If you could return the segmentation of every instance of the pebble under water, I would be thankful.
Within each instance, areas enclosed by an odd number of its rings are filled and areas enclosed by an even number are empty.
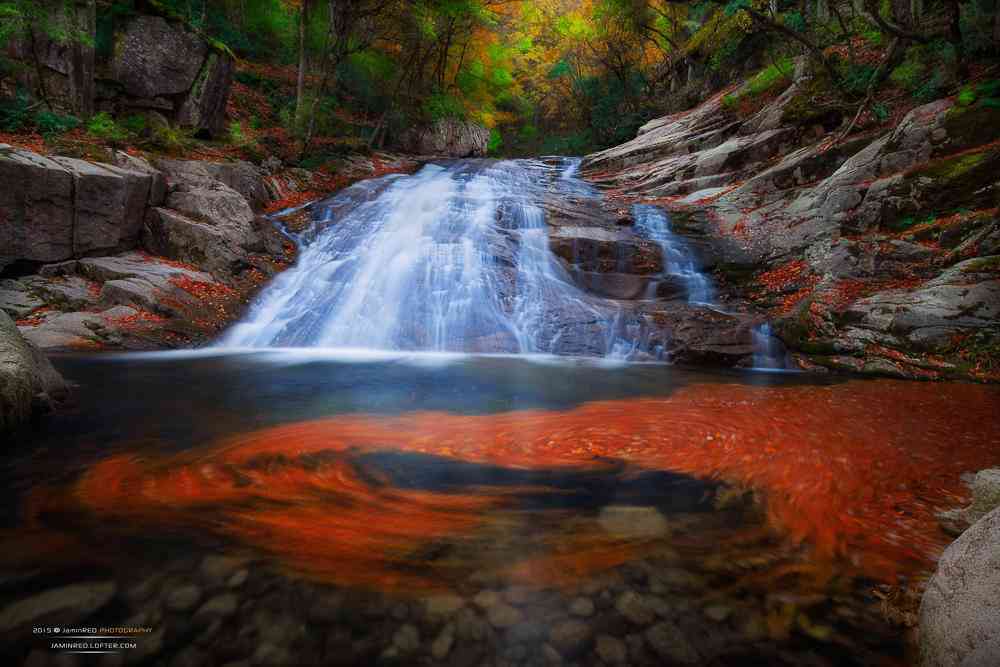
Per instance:
[[[4,524],[0,538],[0,621],[3,665],[310,665],[314,664],[541,665],[906,665],[906,621],[883,600],[916,585],[947,541],[933,514],[964,500],[963,473],[996,464],[1000,433],[994,414],[1000,391],[989,386],[807,378],[795,375],[693,372],[671,366],[530,356],[352,352],[315,349],[64,357],[59,369],[80,385],[77,409],[45,422],[4,455]],[[146,628],[123,653],[57,655],[33,627],[127,627]]]

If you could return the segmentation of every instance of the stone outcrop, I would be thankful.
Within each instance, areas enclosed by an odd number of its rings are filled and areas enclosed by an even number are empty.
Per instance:
[[[53,403],[64,399],[67,392],[66,383],[43,354],[23,338],[11,318],[4,312],[0,310],[0,432],[11,429],[39,414],[49,410]]]
[[[912,109],[899,123],[879,133],[833,141],[841,119],[835,110],[818,109],[813,102],[818,83],[802,62],[790,87],[748,115],[724,103],[727,95],[740,95],[746,86],[720,92],[692,110],[649,122],[631,142],[588,156],[582,166],[585,178],[612,191],[612,199],[653,200],[685,224],[682,231],[704,244],[722,292],[768,320],[802,367],[911,378],[1000,378],[995,361],[1000,344],[1000,225],[996,212],[1000,199],[1000,151],[994,141],[1000,132],[1000,111],[982,101],[962,108],[947,98]]]
[[[981,518],[945,550],[923,596],[920,609],[920,667],[988,667],[1000,663],[1000,635],[997,631],[1000,614],[1000,506]]]
[[[222,47],[209,42],[181,21],[169,17],[138,14],[116,21],[113,27],[113,47],[106,56],[89,45],[65,46],[42,35],[36,36],[35,49],[42,54],[41,73],[48,96],[57,107],[78,113],[104,110],[117,114],[152,112],[166,116],[169,121],[205,136],[216,136],[225,129],[225,108],[234,72],[232,55]],[[22,67],[25,88],[34,89],[38,74],[31,58],[30,44],[15,43],[10,51],[13,57],[32,66]]]
[[[487,128],[474,123],[452,119],[443,119],[426,126],[412,128],[403,135],[401,143],[404,150],[418,154],[460,158],[465,157],[482,157],[487,155],[490,133]]]
[[[938,514],[941,525],[947,532],[958,535],[995,508],[1000,507],[1000,467],[978,471],[969,484],[972,495],[972,502],[969,507],[944,511]]]
[[[44,157],[25,150],[0,149],[0,236],[4,241],[0,257],[0,310],[16,319],[24,338],[44,349],[177,346],[213,333],[238,312],[248,294],[283,265],[291,249],[271,223],[253,212],[271,201],[262,170],[250,164],[165,160],[152,164],[140,156],[117,152],[111,165],[61,157]]]

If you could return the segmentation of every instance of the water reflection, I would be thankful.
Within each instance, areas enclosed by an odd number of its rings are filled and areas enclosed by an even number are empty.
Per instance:
[[[333,360],[315,352],[156,357],[123,363],[97,358],[63,359],[62,370],[82,384],[80,413],[54,420],[4,466],[9,515],[0,542],[0,626],[15,608],[38,608],[37,594],[68,600],[85,584],[100,607],[75,610],[79,621],[140,619],[164,633],[148,664],[213,664],[252,659],[262,665],[440,661],[447,664],[540,664],[555,658],[586,663],[622,658],[632,663],[878,664],[901,656],[901,632],[883,621],[869,593],[872,579],[892,583],[924,572],[947,538],[937,527],[934,510],[959,501],[962,473],[996,463],[1000,429],[992,417],[999,396],[995,387],[884,381],[814,382],[802,377],[705,375],[657,365],[605,368],[585,361],[425,355]],[[21,641],[0,650],[16,664],[32,647]],[[12,621],[11,638],[25,631]]]

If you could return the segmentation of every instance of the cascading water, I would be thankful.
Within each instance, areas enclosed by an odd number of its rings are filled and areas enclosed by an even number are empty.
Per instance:
[[[754,353],[753,354],[753,368],[757,370],[785,370],[789,368],[786,349],[780,340],[774,336],[770,324],[766,322],[753,328],[752,332]]]
[[[539,204],[546,190],[573,181],[542,162],[509,162],[461,161],[445,167],[430,164],[413,177],[390,177],[353,186],[316,207],[314,228],[304,237],[298,262],[266,288],[246,319],[226,334],[220,345],[243,347],[360,347],[381,349],[510,352],[578,352],[572,340],[612,335],[613,309],[581,291],[550,252],[544,214]],[[593,347],[605,351],[613,344],[601,338]]]
[[[659,207],[646,204],[635,204],[632,209],[637,233],[658,244],[663,252],[664,277],[678,280],[685,288],[689,303],[701,305],[712,305],[714,301],[714,291],[710,281],[699,269],[696,258],[686,243],[671,231],[669,215]],[[656,284],[650,286],[650,297],[655,296]]]

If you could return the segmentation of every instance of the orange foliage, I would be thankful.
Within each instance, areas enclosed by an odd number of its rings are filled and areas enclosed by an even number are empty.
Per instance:
[[[935,512],[963,500],[962,473],[996,464],[1000,443],[1000,423],[993,417],[1000,400],[999,388],[964,384],[933,385],[885,380],[846,382],[829,386],[757,387],[735,384],[688,385],[667,397],[589,403],[566,412],[528,411],[472,416],[424,412],[391,417],[343,416],[264,429],[174,456],[147,451],[118,455],[93,465],[63,497],[41,492],[28,501],[30,523],[49,510],[81,505],[103,521],[136,528],[148,524],[223,534],[270,552],[294,569],[321,579],[380,587],[428,586],[422,574],[406,574],[407,557],[436,538],[466,534],[487,519],[488,510],[503,508],[517,490],[480,488],[469,494],[398,489],[360,479],[350,459],[366,452],[395,450],[517,468],[598,467],[620,459],[637,468],[671,470],[752,487],[764,493],[769,521],[796,541],[812,545],[819,557],[846,558],[859,572],[882,579],[924,569],[949,540],[936,525]],[[509,570],[524,577],[550,576],[554,567],[571,579],[614,562],[605,542],[581,536],[578,548],[531,556],[540,560],[509,563]]]

